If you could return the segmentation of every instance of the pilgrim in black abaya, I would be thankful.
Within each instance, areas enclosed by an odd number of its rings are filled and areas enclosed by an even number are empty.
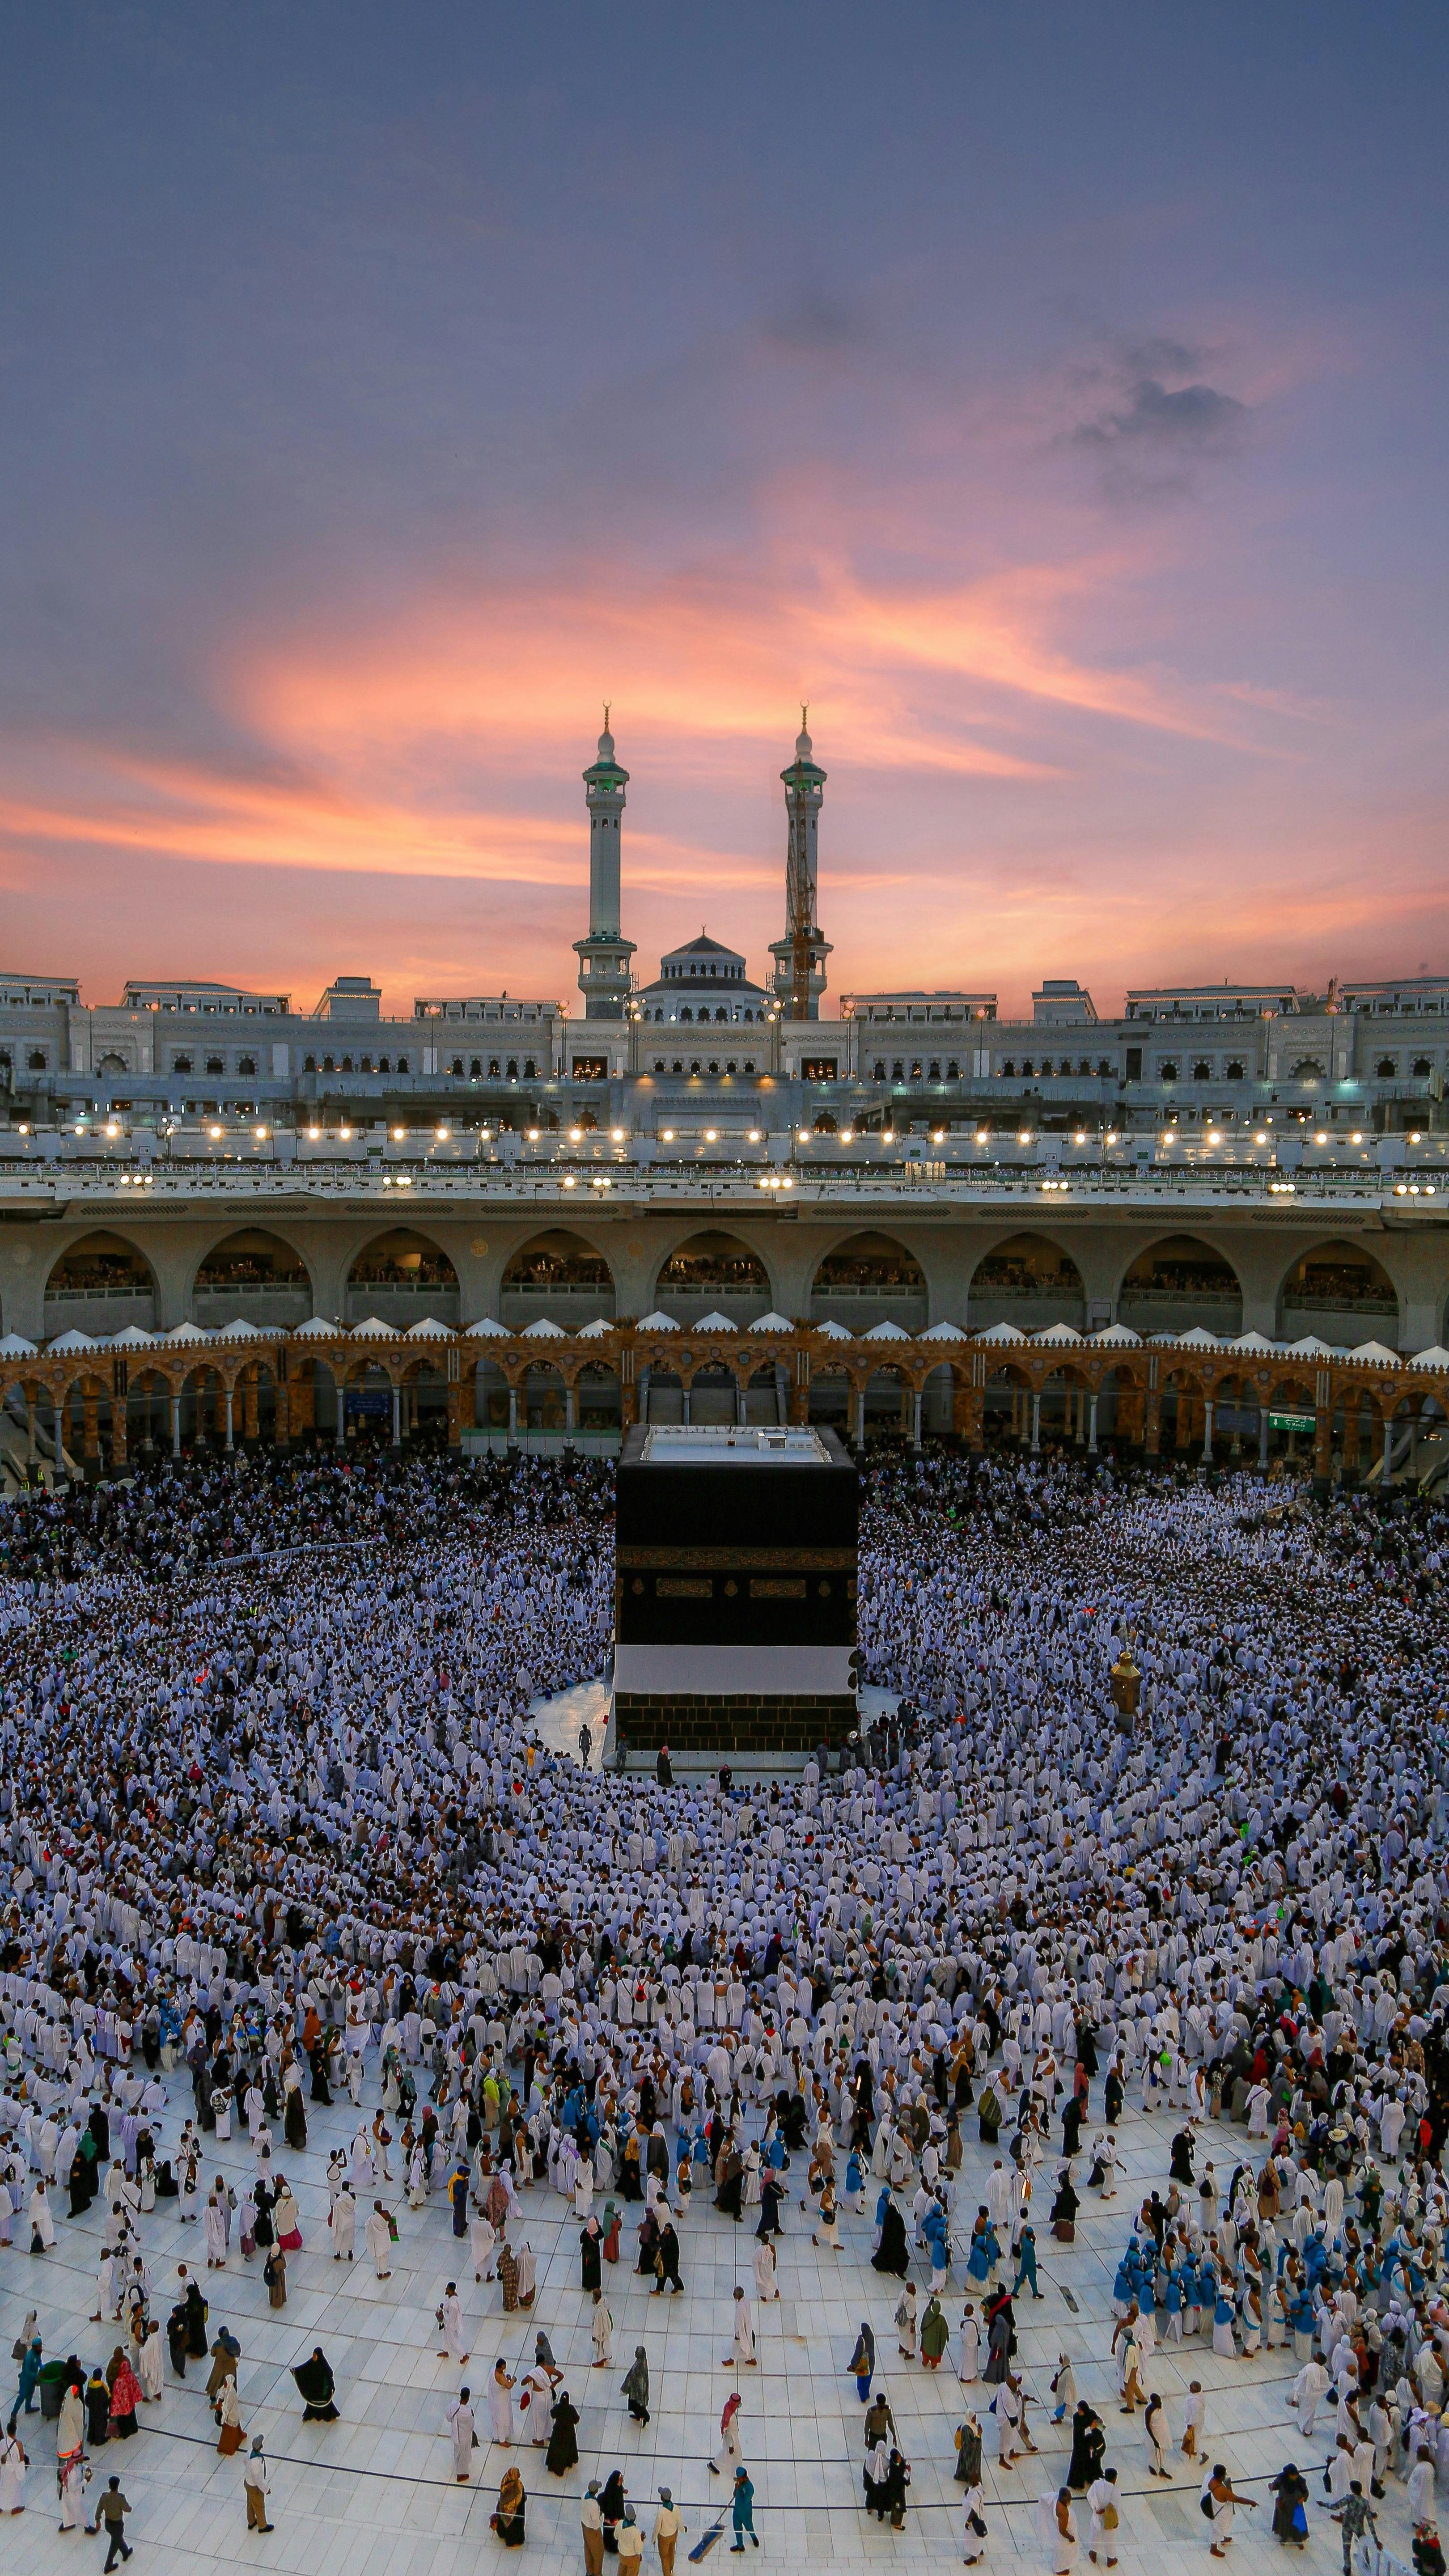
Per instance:
[[[909,2271],[909,2254],[903,2217],[892,2200],[887,2205],[882,2224],[880,2246],[871,2258],[873,2269],[905,2280]]]
[[[304,2400],[304,2421],[338,2421],[338,2412],[334,2400],[335,2383],[334,2376],[321,2348],[317,2346],[307,2361],[293,2369],[292,2376]]]

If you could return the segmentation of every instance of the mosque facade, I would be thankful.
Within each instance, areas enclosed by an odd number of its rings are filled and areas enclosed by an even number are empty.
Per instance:
[[[821,870],[827,776],[804,729],[782,777],[795,895],[803,881],[810,969],[803,1013],[790,915],[762,970],[704,926],[645,975],[629,930],[624,852],[629,777],[607,728],[583,780],[589,833],[590,926],[578,942],[580,1010],[555,997],[423,994],[400,1016],[370,975],[339,974],[314,1006],[220,982],[128,981],[117,1002],[90,1001],[74,977],[0,973],[0,1332],[47,1352],[68,1332],[91,1344],[241,1323],[277,1335],[322,1325],[601,1332],[648,1322],[742,1330],[768,1314],[793,1332],[1125,1335],[1385,1352],[1395,1362],[1449,1343],[1449,977],[1136,989],[1108,1016],[1076,979],[1044,978],[1026,1015],[1004,1015],[990,989],[846,990],[827,1009]]]

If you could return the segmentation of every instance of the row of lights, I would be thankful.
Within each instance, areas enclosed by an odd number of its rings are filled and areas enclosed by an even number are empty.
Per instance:
[[[1396,1195],[1421,1195],[1431,1196],[1436,1194],[1435,1184],[1429,1183],[1422,1185],[1402,1182],[1394,1186]]]
[[[793,1178],[788,1175],[772,1174],[761,1176],[758,1183],[759,1189],[763,1191],[790,1191],[793,1187]]]

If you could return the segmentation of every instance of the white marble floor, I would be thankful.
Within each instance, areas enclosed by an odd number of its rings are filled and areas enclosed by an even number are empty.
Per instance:
[[[333,2262],[325,2230],[327,2152],[354,2124],[340,2109],[313,2113],[309,2153],[281,2160],[299,2198],[307,2250],[291,2259],[287,2310],[270,2312],[257,2261],[207,2276],[213,2328],[227,2321],[242,2342],[239,2387],[247,2431],[262,2430],[272,2464],[274,2536],[247,2533],[240,2459],[218,2459],[201,2364],[144,2414],[140,2435],[96,2453],[96,2480],[121,2471],[139,2571],[241,2566],[366,2576],[450,2575],[506,2559],[487,2525],[506,2455],[480,2446],[470,2486],[454,2483],[443,2413],[465,2379],[480,2400],[499,2354],[517,2371],[544,2326],[580,2412],[580,2469],[555,2482],[525,2439],[513,2452],[529,2492],[527,2558],[553,2568],[582,2567],[577,2505],[587,2479],[620,2465],[647,2532],[659,2484],[670,2483],[695,2542],[725,2501],[707,2466],[732,2373],[725,2369],[734,2281],[752,2289],[753,2233],[719,2216],[701,2191],[681,2228],[685,2297],[656,2299],[627,2266],[634,2213],[626,2213],[625,2260],[605,2278],[615,2322],[616,2366],[594,2370],[574,2225],[546,2185],[525,2194],[525,2229],[539,2261],[535,2312],[504,2318],[497,2284],[476,2285],[440,2200],[416,2215],[402,2208],[392,2279],[379,2284],[364,2252],[349,2269]],[[814,2251],[797,2191],[784,2213],[779,2302],[760,2320],[759,2367],[742,2373],[744,2450],[755,2486],[761,2561],[841,2569],[961,2561],[961,2515],[951,2439],[967,2398],[953,2375],[961,2267],[948,2302],[953,2348],[938,2375],[894,2358],[896,2286],[870,2270],[871,2215],[843,2220],[843,2252]],[[1036,2534],[1034,2500],[1065,2471],[1065,2435],[1049,2423],[1049,2373],[1064,2350],[1105,2419],[1125,2505],[1119,2543],[1123,2574],[1210,2566],[1196,2474],[1184,2462],[1172,2488],[1149,2488],[1140,2422],[1120,2418],[1109,2360],[1111,2281],[1136,2191],[1166,2176],[1170,2122],[1129,2117],[1123,2131],[1130,2170],[1113,2205],[1090,2198],[1073,2249],[1046,2248],[1043,2303],[1017,2302],[1037,2458],[1004,2475],[988,2468],[988,2563],[1048,2564]],[[1315,2476],[1309,2556],[1325,2575],[1340,2562],[1339,2534],[1316,2495],[1328,2418],[1306,2443],[1284,2402],[1292,2368],[1280,2353],[1234,2364],[1200,2343],[1157,2355],[1148,2374],[1165,2395],[1176,2438],[1189,2377],[1208,2392],[1207,2450],[1262,2507],[1239,2516],[1233,2558],[1253,2571],[1280,2557],[1267,2528],[1266,2480],[1292,2455]],[[63,2224],[50,2257],[0,2251],[0,2351],[7,2355],[31,2304],[49,2355],[108,2356],[116,2336],[88,2323],[100,2229],[94,2215]],[[913,2474],[908,2524],[897,2536],[860,2510],[861,2409],[846,2367],[860,2319],[873,2322],[885,2386]],[[45,2576],[101,2546],[57,2531],[53,2431],[37,2413],[22,2421],[32,2461],[23,2516],[0,2525],[0,2569],[11,2576]],[[199,2224],[183,2228],[168,2202],[143,2224],[162,2317],[174,2299],[177,2261],[205,2264]],[[337,2373],[341,2423],[305,2427],[288,2368],[321,2341]],[[463,2371],[438,2356],[433,2311],[450,2276],[462,2288],[473,2353]],[[647,2428],[632,2425],[618,2383],[638,2340],[649,2350],[654,2412]],[[1380,2534],[1399,2559],[1410,2556],[1403,2486],[1392,2480]],[[238,2183],[249,2166],[245,2142],[234,2141],[206,2161]],[[970,2122],[963,2200],[989,2163]],[[174,2139],[190,2090],[174,2075],[165,2141]],[[1235,2161],[1239,2131],[1210,2148],[1221,2170]]]

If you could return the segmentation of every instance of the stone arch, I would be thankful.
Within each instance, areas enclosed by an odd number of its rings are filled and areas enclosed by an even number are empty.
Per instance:
[[[190,1311],[195,1322],[214,1326],[238,1317],[282,1330],[308,1320],[314,1311],[312,1274],[304,1257],[290,1242],[269,1228],[246,1227],[221,1236],[199,1260],[192,1281]]]
[[[1158,1237],[1134,1253],[1122,1276],[1117,1299],[1119,1320],[1144,1336],[1156,1333],[1181,1333],[1200,1327],[1221,1336],[1233,1336],[1242,1330],[1243,1291],[1240,1276],[1229,1258],[1196,1234],[1176,1233]]]
[[[887,1232],[865,1229],[842,1236],[818,1262],[811,1285],[810,1316],[815,1322],[830,1319],[864,1330],[887,1319],[908,1329],[920,1329],[928,1320],[928,1285],[920,1262],[905,1244]]]
[[[854,1408],[852,1382],[845,1362],[823,1353],[812,1364],[808,1390],[807,1417],[810,1422],[829,1426],[848,1439],[853,1438]]]
[[[771,1303],[771,1282],[761,1254],[732,1231],[704,1230],[684,1238],[664,1260],[655,1278],[654,1303],[682,1321],[692,1320],[715,1308],[729,1314],[732,1322],[742,1322]]]
[[[368,1239],[353,1257],[344,1292],[344,1321],[354,1324],[371,1316],[404,1329],[428,1316],[454,1326],[460,1321],[460,1295],[457,1273],[451,1258],[432,1236],[408,1226],[395,1226]]]
[[[504,1267],[500,1288],[499,1320],[517,1330],[541,1318],[574,1330],[594,1320],[613,1320],[616,1310],[616,1285],[611,1267],[604,1254],[579,1231],[558,1226],[533,1236],[513,1250]]]
[[[153,1268],[143,1251],[123,1234],[109,1229],[95,1229],[74,1240],[54,1261],[45,1284],[43,1306],[45,1332],[52,1335],[75,1329],[96,1335],[112,1334],[131,1323],[148,1332],[155,1327],[157,1286]]]
[[[618,1431],[622,1428],[623,1392],[618,1366],[612,1361],[594,1359],[583,1362],[577,1373],[575,1387],[578,1426],[583,1430]]]
[[[869,1446],[873,1437],[878,1442],[911,1441],[914,1389],[911,1376],[902,1363],[883,1361],[854,1370],[856,1445]]]
[[[973,1331],[985,1330],[1005,1322],[1031,1333],[1061,1323],[1081,1331],[1085,1321],[1085,1289],[1081,1272],[1072,1254],[1048,1235],[1033,1230],[1007,1236],[989,1248],[976,1263],[969,1285],[967,1321]]]
[[[519,1383],[519,1427],[535,1431],[561,1432],[571,1427],[570,1385],[562,1366],[552,1358],[530,1358]]]
[[[1280,1283],[1276,1303],[1277,1338],[1290,1341],[1312,1332],[1341,1347],[1377,1339],[1397,1348],[1401,1321],[1400,1299],[1384,1266],[1362,1244],[1339,1238],[1328,1240],[1300,1254],[1289,1266]]]

